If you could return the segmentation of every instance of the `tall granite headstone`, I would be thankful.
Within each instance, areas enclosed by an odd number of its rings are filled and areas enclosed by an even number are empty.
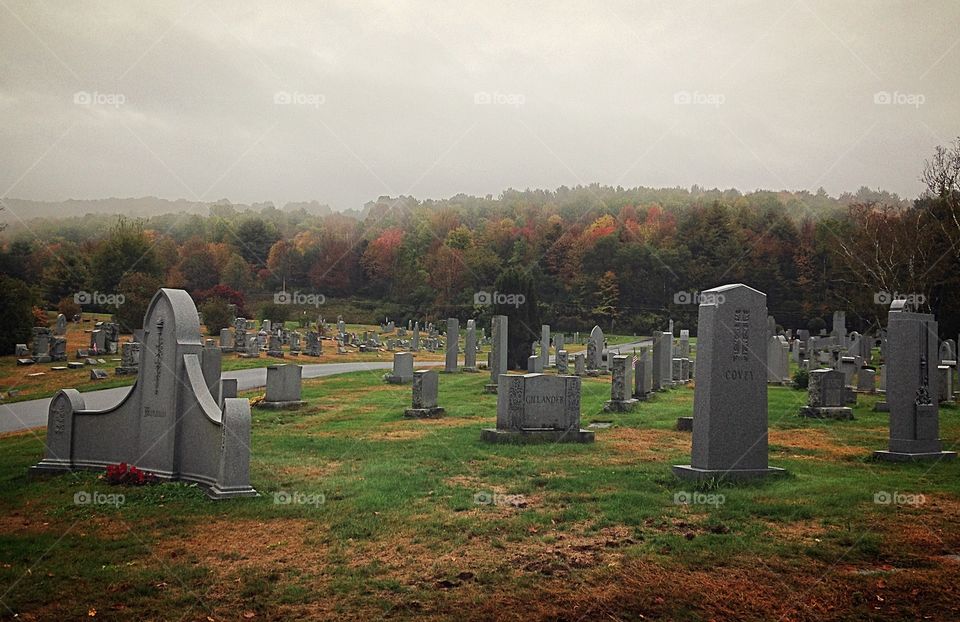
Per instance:
[[[903,299],[892,302],[888,316],[886,355],[887,353],[886,398],[889,408],[889,439],[888,450],[874,452],[876,458],[889,461],[905,461],[954,459],[957,452],[943,451],[939,435],[938,382],[936,367],[938,325],[932,314],[918,313]]]
[[[766,371],[767,314],[766,295],[744,284],[731,284],[708,290],[699,308],[698,327],[698,373],[695,391],[691,464],[674,466],[673,472],[681,478],[696,480],[713,479],[747,479],[782,473],[782,469],[770,468],[768,462],[768,425]]]

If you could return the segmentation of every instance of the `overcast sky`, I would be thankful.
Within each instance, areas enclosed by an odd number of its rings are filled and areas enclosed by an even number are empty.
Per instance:
[[[546,188],[595,182],[627,186],[691,186],[814,190],[823,185],[832,195],[864,185],[915,197],[924,158],[960,133],[960,2],[853,1],[468,3],[346,2],[96,2],[0,0],[0,196],[42,200],[139,196],[244,202],[320,200],[342,210],[385,194],[440,198],[462,193],[495,195],[506,188]]]

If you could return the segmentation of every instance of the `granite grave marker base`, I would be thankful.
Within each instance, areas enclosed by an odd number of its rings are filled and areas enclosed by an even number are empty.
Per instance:
[[[443,407],[435,406],[436,407],[424,408],[409,408],[404,411],[404,417],[407,418],[425,419],[442,418],[445,414],[445,410]]]
[[[818,407],[808,406],[803,406],[799,412],[799,416],[807,418],[820,419],[847,420],[854,420],[853,411],[850,407],[832,407],[822,406]]]
[[[873,457],[875,460],[891,462],[911,462],[934,461],[940,460],[947,461],[954,460],[957,456],[957,452],[949,451],[920,452],[915,453],[905,452],[895,452],[887,450],[880,450],[873,453]]]
[[[604,411],[609,412],[616,412],[621,413],[632,412],[637,404],[641,400],[631,397],[630,399],[618,400],[614,400],[612,399],[605,402],[604,407]]]
[[[481,440],[491,443],[526,444],[555,443],[593,443],[595,439],[595,432],[583,429],[573,430],[557,430],[550,428],[537,429],[503,430],[490,428],[481,430]]]
[[[678,431],[692,432],[693,428],[693,416],[686,416],[677,418],[676,429]]]
[[[137,367],[126,367],[120,366],[115,368],[115,374],[119,376],[120,375],[134,375],[138,374],[139,368]]]
[[[671,470],[678,478],[690,481],[700,482],[712,480],[717,481],[748,481],[786,475],[786,469],[772,467],[753,469],[706,469],[696,468],[690,465],[674,465]]]

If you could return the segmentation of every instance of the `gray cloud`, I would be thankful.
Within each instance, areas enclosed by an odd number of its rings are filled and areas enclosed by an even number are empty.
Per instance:
[[[494,194],[507,187],[552,187],[594,182],[625,185],[811,189],[823,186],[833,194],[865,185],[915,197],[923,159],[960,132],[960,51],[955,26],[960,20],[960,5],[952,0],[917,4],[860,2],[586,3],[278,3],[198,2],[170,3],[47,3],[2,1],[0,10],[0,190],[13,197],[50,200],[149,195],[188,199],[285,202],[314,199],[347,209],[382,194],[442,197],[457,193]]]

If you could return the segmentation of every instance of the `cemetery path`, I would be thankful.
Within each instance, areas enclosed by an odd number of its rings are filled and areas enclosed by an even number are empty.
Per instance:
[[[46,426],[49,406],[51,397],[8,404],[0,405],[0,434],[33,428]],[[392,369],[392,362],[352,362],[346,363],[309,364],[303,366],[302,378],[307,379],[352,372],[388,369]],[[105,409],[120,402],[130,390],[130,386],[82,392],[87,409],[98,410]],[[221,376],[226,379],[238,379],[238,391],[263,387],[266,383],[266,367],[225,372]],[[425,361],[416,363],[416,367],[435,366],[443,366],[443,361]]]

